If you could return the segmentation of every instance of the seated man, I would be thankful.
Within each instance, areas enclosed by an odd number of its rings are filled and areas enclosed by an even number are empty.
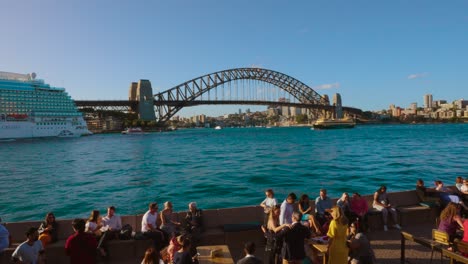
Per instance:
[[[12,255],[12,263],[43,263],[45,255],[41,240],[38,240],[39,236],[37,229],[38,228],[30,227],[25,234],[27,238],[27,240],[19,245],[15,250]]]
[[[117,238],[119,233],[122,228],[122,226],[121,217],[115,214],[115,206],[111,206],[107,208],[107,214],[106,216],[102,218],[102,222],[103,226],[101,229],[102,232],[108,232],[108,236],[107,234],[108,239],[112,239]]]
[[[460,204],[465,210],[468,210],[468,208],[457,194],[457,191],[455,191],[447,187],[445,187],[443,182],[439,180],[435,180],[435,189],[438,193],[443,206],[445,206],[449,203],[452,202],[456,204]]]
[[[158,204],[154,202],[149,204],[149,209],[143,216],[141,226],[141,231],[145,237],[153,240],[155,248],[158,252],[166,245],[166,240],[163,232],[157,227],[157,223],[158,214],[157,212],[158,208]]]
[[[421,201],[430,205],[432,204],[435,206],[439,206],[440,204],[440,198],[435,196],[430,196],[431,192],[432,193],[435,195],[437,195],[438,194],[434,191],[431,191],[424,186],[424,182],[422,179],[418,179],[417,181],[416,192]]]
[[[189,202],[188,209],[189,209],[185,218],[185,231],[187,234],[196,235],[194,236],[199,235],[202,231],[203,227],[202,222],[202,210],[197,208],[197,204],[195,202],[191,202],[190,204]]]
[[[315,201],[315,205],[316,217],[320,224],[323,225],[328,221],[328,218],[330,214],[326,211],[331,209],[333,205],[331,200],[327,195],[327,191],[326,189],[322,189],[321,188],[319,197],[317,197]]]

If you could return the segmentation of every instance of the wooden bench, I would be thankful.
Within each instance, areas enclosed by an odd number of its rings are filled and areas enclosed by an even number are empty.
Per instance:
[[[430,222],[434,223],[438,213],[438,209],[434,207],[430,207],[421,205],[421,201],[415,190],[410,191],[388,193],[388,197],[391,204],[394,205],[398,213],[398,222],[402,227],[406,226]],[[369,218],[369,227],[372,229],[383,229],[383,224],[382,213],[372,207],[373,201],[373,195],[365,196],[365,197],[369,205],[368,220]],[[389,214],[388,219],[388,225],[390,226],[394,224],[391,216]]]

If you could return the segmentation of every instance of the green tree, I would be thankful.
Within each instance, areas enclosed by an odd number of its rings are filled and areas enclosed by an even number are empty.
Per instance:
[[[296,115],[296,122],[300,124],[302,124],[307,123],[308,119],[308,116],[305,114],[298,114],[300,115]]]

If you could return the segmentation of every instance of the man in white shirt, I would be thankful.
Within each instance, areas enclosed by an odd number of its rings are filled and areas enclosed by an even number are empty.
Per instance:
[[[32,227],[26,232],[27,240],[19,245],[15,250],[12,255],[12,263],[25,263],[36,264],[41,263],[44,256],[44,252],[42,242],[38,240],[39,235],[36,228]]]
[[[122,227],[121,217],[115,214],[115,206],[111,206],[107,208],[107,214],[106,216],[102,218],[102,222],[103,226],[101,229],[102,232],[109,232],[109,238],[112,239],[117,237]]]
[[[280,225],[287,224],[291,224],[292,222],[291,218],[293,214],[294,210],[294,204],[297,198],[297,197],[294,193],[290,193],[281,205],[280,210],[280,215],[279,219]]]
[[[158,209],[158,204],[154,202],[149,204],[149,209],[143,216],[141,226],[141,231],[145,237],[153,240],[154,242],[155,249],[159,251],[166,245],[166,240],[163,232],[157,227]]]

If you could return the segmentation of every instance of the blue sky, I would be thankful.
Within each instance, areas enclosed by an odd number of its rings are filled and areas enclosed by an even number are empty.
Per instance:
[[[413,101],[422,106],[424,94],[431,93],[435,100],[444,99],[451,101],[462,98],[468,99],[468,0],[442,1],[257,1],[247,0],[225,1],[220,0],[204,1],[132,1],[88,0],[72,1],[50,0],[0,0],[0,70],[21,73],[38,72],[38,77],[55,86],[64,86],[74,99],[127,99],[130,82],[148,78],[152,83],[154,92],[163,91],[193,78],[209,73],[230,68],[255,66],[275,70],[292,76],[313,87],[321,94],[341,93],[344,105],[369,110],[380,110],[394,104],[406,107]],[[234,112],[239,106],[204,107],[184,109],[183,115],[206,113],[213,115]]]

